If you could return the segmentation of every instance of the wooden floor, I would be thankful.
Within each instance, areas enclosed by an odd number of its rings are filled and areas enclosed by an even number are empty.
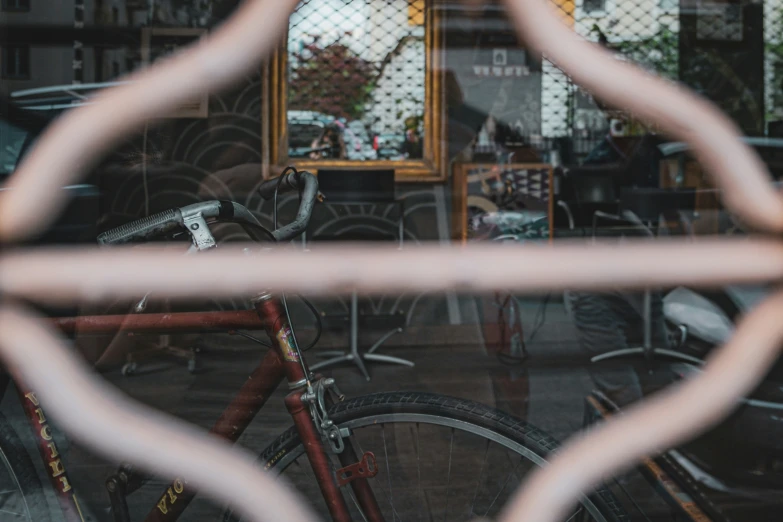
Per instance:
[[[348,365],[326,372],[336,378],[343,392],[350,397],[378,391],[410,390],[435,392],[478,401],[527,418],[532,423],[561,440],[583,427],[584,398],[593,385],[586,368],[586,357],[576,344],[573,330],[559,302],[548,304],[546,320],[529,347],[531,357],[524,365],[506,366],[486,352],[476,315],[463,314],[464,325],[433,328],[433,342],[426,342],[426,328],[401,334],[380,351],[416,361],[414,368],[378,364],[371,365],[372,381],[366,382],[357,369]],[[136,375],[124,377],[116,370],[103,376],[134,399],[208,429],[263,354],[265,348],[235,337],[215,335],[204,338],[203,371],[192,376],[182,366],[166,362],[151,365]],[[59,437],[73,483],[87,509],[91,520],[111,521],[104,481],[116,467]],[[258,453],[291,423],[281,402],[286,390],[280,389],[240,439],[240,444]],[[673,521],[669,510],[637,474],[631,473],[620,481],[644,508],[650,520]],[[142,520],[166,487],[161,480],[153,480],[129,497],[132,521]],[[198,497],[181,519],[189,521],[219,521],[222,508]],[[27,433],[17,405],[7,395],[3,407],[14,420],[19,433]],[[529,302],[525,312],[527,322],[531,321],[539,310],[537,302]],[[468,520],[467,516],[457,516],[458,502],[453,502],[448,520]],[[324,344],[347,344],[343,338],[331,336]],[[314,361],[319,347],[307,354]]]

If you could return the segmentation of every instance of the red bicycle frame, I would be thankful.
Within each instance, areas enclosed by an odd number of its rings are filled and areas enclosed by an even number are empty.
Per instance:
[[[331,467],[327,450],[303,396],[311,383],[311,376],[298,348],[281,298],[266,294],[254,299],[255,310],[67,317],[52,319],[53,325],[68,334],[79,333],[90,334],[113,333],[120,329],[129,333],[183,333],[265,329],[274,347],[269,350],[213,426],[209,432],[232,442],[236,441],[261,409],[282,380],[286,379],[291,390],[285,401],[332,518],[336,522],[351,522],[350,514]],[[67,521],[84,521],[81,510],[55,446],[42,409],[33,393],[20,384],[20,392],[25,411],[36,435],[40,452]],[[184,477],[173,481],[147,516],[145,522],[175,522],[196,494]],[[367,520],[381,522],[383,518],[367,478],[358,478],[349,483]],[[350,443],[338,457],[343,466],[354,464],[359,460]],[[110,494],[117,484],[107,484]]]

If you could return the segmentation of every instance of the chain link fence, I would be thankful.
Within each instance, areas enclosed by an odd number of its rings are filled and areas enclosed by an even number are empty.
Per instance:
[[[779,0],[552,0],[572,29],[588,40],[602,44],[617,54],[618,59],[628,60],[659,76],[683,83],[714,102],[736,122],[746,135],[783,136],[783,36],[783,2]],[[555,66],[544,59],[542,78],[543,93],[542,134],[544,138],[561,136],[571,138],[575,156],[582,157],[608,133],[631,134],[644,133],[647,129],[633,121],[629,115],[606,111]]]
[[[342,152],[347,159],[377,159],[387,151],[393,151],[388,159],[397,159],[406,132],[418,134],[422,131],[425,100],[425,0],[303,0],[297,7],[290,20],[288,38],[288,119],[291,138],[296,142],[289,155],[298,156],[296,147],[309,149],[324,132],[324,127],[332,125],[342,128],[346,151]],[[383,148],[375,144],[376,150],[366,147],[369,133],[387,137],[395,147]],[[421,157],[421,151],[407,151],[407,157]]]
[[[297,158],[297,147],[307,151],[332,122],[349,129],[349,139],[368,142],[368,135],[388,136],[395,155],[407,132],[421,133],[425,103],[426,11],[443,4],[429,0],[302,0],[291,17],[288,35],[288,118],[292,147],[288,154]],[[748,135],[776,134],[783,118],[783,0],[551,0],[555,8],[576,33],[613,51],[619,59],[634,62],[652,73],[682,83],[715,102]],[[609,111],[578,86],[544,55],[539,66],[532,67],[529,78],[511,78],[516,85],[512,90],[524,90],[538,100],[525,103],[506,124],[517,129],[529,145],[545,154],[557,142],[567,141],[576,160],[583,158],[610,133],[621,135],[643,134],[650,129],[627,114]],[[347,143],[347,159],[380,159],[379,152]],[[507,67],[510,61],[493,59],[485,65]],[[502,95],[523,104],[521,93],[506,93]]]

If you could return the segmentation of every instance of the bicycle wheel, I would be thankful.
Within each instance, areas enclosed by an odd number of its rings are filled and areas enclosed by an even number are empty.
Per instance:
[[[48,522],[50,518],[47,504],[41,484],[32,461],[19,437],[4,416],[0,413],[0,520],[11,522]]]
[[[469,521],[481,517],[495,517],[530,471],[544,464],[548,455],[558,446],[556,441],[536,428],[501,411],[467,400],[420,392],[394,392],[366,395],[334,405],[329,414],[334,423],[351,431],[350,443],[360,457],[366,451],[374,452],[379,473],[369,481],[387,522],[429,520]],[[260,456],[261,465],[272,472],[281,474],[300,491],[324,521],[329,515],[296,432],[292,427],[276,439]],[[612,494],[604,488],[583,499],[565,521],[625,522],[629,519]],[[354,521],[364,520],[349,486],[342,488]],[[238,520],[227,512],[224,522]],[[340,468],[339,461],[333,458],[333,468]]]

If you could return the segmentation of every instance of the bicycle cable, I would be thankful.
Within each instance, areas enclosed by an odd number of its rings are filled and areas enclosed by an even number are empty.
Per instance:
[[[316,323],[316,333],[314,338],[305,348],[300,348],[293,332],[293,326],[291,326],[294,343],[301,352],[306,352],[316,345],[322,336],[323,328],[321,317],[314,305],[305,297],[297,293],[296,295],[310,311],[314,316]],[[294,166],[287,166],[279,176],[273,197],[273,230],[278,230],[278,193],[284,177],[289,172],[299,173]],[[271,345],[249,334],[239,331],[235,331],[234,333],[266,347],[271,348]],[[290,315],[285,294],[281,294],[284,308],[288,322],[291,323]],[[261,225],[250,224],[260,229],[270,237],[274,241],[274,237],[270,231]]]
[[[539,331],[546,321],[546,314],[549,302],[553,293],[549,292],[542,301],[538,309],[534,318],[533,324],[533,329],[528,338],[526,343],[532,342],[536,335]]]
[[[308,351],[316,345],[322,336],[323,328],[321,317],[314,305],[310,301],[300,294],[296,293],[295,296],[307,307],[314,317],[316,322],[316,334],[312,341],[309,342],[307,346],[301,349],[302,353]],[[271,344],[264,341],[243,331],[235,330],[234,329],[233,334],[238,335],[268,348],[272,348]]]
[[[309,391],[310,389],[310,376],[304,361],[303,352],[307,350],[300,349],[299,344],[296,338],[295,329],[292,323],[285,292],[281,292],[281,299],[286,318],[290,327],[293,343],[299,353],[300,362]],[[273,229],[275,232],[278,228],[278,195],[279,189],[286,174],[291,171],[296,175],[299,171],[293,166],[288,166],[283,170],[278,179],[273,197]],[[320,317],[316,312],[315,308],[303,296],[299,296],[316,316],[317,324],[317,333],[315,339],[307,349],[311,348],[320,339],[322,327]],[[301,200],[301,192],[300,194],[300,202]]]
[[[523,333],[520,340],[523,351],[527,351],[527,345],[532,342],[546,321],[546,313],[552,294],[550,291],[540,303],[533,321],[533,325],[532,330],[527,339],[524,338]],[[504,353],[499,351],[496,355],[498,360],[502,363],[510,366],[522,364],[530,356],[526,354],[522,356],[516,356]],[[504,309],[513,297],[509,295],[501,306],[501,309]]]

